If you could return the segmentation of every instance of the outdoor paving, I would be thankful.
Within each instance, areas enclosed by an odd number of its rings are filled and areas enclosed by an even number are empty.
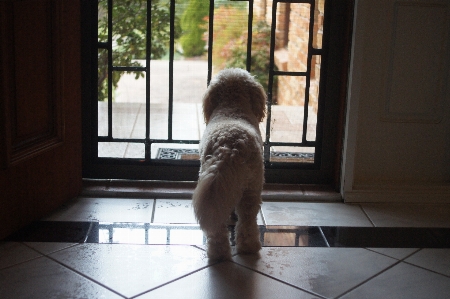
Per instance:
[[[206,90],[207,74],[207,61],[195,60],[180,60],[174,62],[173,97],[173,111],[172,138],[176,140],[200,140],[205,126],[202,113],[202,96]],[[145,78],[135,79],[135,74],[124,74],[121,79],[115,92],[115,99],[112,110],[113,126],[112,134],[114,138],[145,138],[145,117],[146,113],[145,94]],[[167,139],[168,135],[169,61],[152,61],[150,77],[150,139]],[[271,141],[278,142],[301,142],[301,133],[303,125],[303,107],[297,106],[274,106],[272,107],[271,128]],[[127,143],[99,143],[99,157],[136,158],[144,158],[144,145]],[[107,136],[107,102],[98,102],[99,136]],[[307,140],[314,140],[317,115],[309,108]],[[159,147],[182,148],[198,148],[198,145],[174,144],[166,145],[154,144],[152,150],[154,159]],[[266,125],[266,120],[260,124],[261,134],[265,137]],[[292,148],[278,147],[274,151],[292,151]],[[311,152],[311,149],[302,148],[302,152]]]

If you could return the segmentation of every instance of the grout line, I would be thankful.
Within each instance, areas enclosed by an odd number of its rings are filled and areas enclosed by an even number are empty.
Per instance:
[[[401,259],[394,257],[388,255],[384,253],[381,253],[368,247],[361,247],[361,249],[364,249],[374,253],[379,254],[383,256],[397,260],[401,260]]]
[[[320,298],[325,299],[327,299],[328,298],[312,291],[305,289],[290,283],[277,278],[252,268],[245,265],[243,265],[234,261],[230,261],[237,265],[247,269],[253,272],[255,272],[264,276],[282,283],[283,284],[290,286],[294,288],[302,291],[312,295],[317,296]]]
[[[345,295],[358,288],[364,284],[375,278],[391,269],[396,266],[404,262],[404,260],[408,258],[421,250],[422,249],[418,249],[409,254],[403,258],[402,259],[398,259],[391,257],[387,256],[392,259],[397,260],[394,264],[391,265],[372,276],[368,278],[362,282],[351,288],[335,298],[336,299],[340,298]],[[379,253],[378,254],[382,255],[384,254]]]
[[[83,243],[86,243],[89,238],[92,228],[92,227],[94,223],[92,222],[91,221],[88,229],[88,230],[86,234],[86,236],[83,241]]]
[[[358,288],[366,283],[382,274],[396,266],[401,263],[402,263],[402,260],[397,260],[395,263],[390,266],[371,276],[360,283],[352,287],[343,293],[335,297],[335,299],[336,299],[340,298]],[[392,259],[394,259],[393,257]]]
[[[322,237],[324,240],[326,244],[326,246],[330,248],[332,246],[330,246],[328,241],[325,235],[324,234],[321,226],[318,226],[320,232]]]
[[[370,217],[364,209],[362,205],[360,204],[358,204],[358,205],[364,214],[368,219],[370,223],[371,223],[373,227],[377,227]]]
[[[157,199],[153,199],[153,203],[152,212],[150,224],[151,222],[151,224],[154,223],[154,219],[156,210],[156,203]]]
[[[205,252],[205,249],[202,248],[197,245],[188,245],[191,246],[204,252]]]
[[[261,216],[263,223],[263,224],[266,228],[267,225],[263,211],[261,206],[260,205],[260,210],[259,212]]]
[[[434,270],[426,268],[422,266],[417,265],[409,262],[403,261],[403,263],[408,265],[416,267],[426,271],[434,273],[445,277],[450,278],[450,275],[447,275],[440,272],[438,272]]]
[[[35,248],[25,243],[37,243],[35,242],[30,242],[26,241],[24,242],[20,242],[25,246],[26,246],[31,249],[35,251],[43,256],[48,256],[48,255],[56,253],[73,247],[83,244],[83,243],[70,242],[69,244],[73,244],[71,245],[57,250],[47,253],[42,252]],[[59,243],[64,243],[62,242],[56,242]]]
[[[121,297],[126,298],[128,297],[111,288],[85,274],[65,264],[54,258],[49,255],[45,255],[45,257],[53,261],[77,274],[94,283],[108,290]]]
[[[46,257],[44,256],[46,255],[33,248],[29,246],[23,242],[15,242],[13,243],[17,243],[27,247],[28,248],[39,254],[38,256],[22,261],[9,265],[4,267],[0,267],[0,271],[24,264],[38,259]]]
[[[220,262],[216,262],[212,263],[188,273],[176,278],[166,282],[162,284],[145,291],[136,295],[130,297],[127,299],[132,299],[137,298],[143,295],[151,292],[155,290],[163,287],[177,281],[201,271],[219,263],[222,263],[222,261],[218,261]]]

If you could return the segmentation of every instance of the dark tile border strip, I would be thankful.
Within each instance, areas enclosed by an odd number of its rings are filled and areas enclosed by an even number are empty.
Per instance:
[[[413,228],[391,227],[348,227],[310,226],[306,227],[290,226],[260,226],[261,238],[264,247],[352,247],[359,248],[363,247],[386,248],[450,248],[450,228]],[[139,223],[114,223],[80,222],[42,221],[36,221],[7,238],[3,241],[32,242],[107,243],[150,244],[177,244],[200,245],[205,244],[205,238],[199,240],[198,236],[202,234],[198,225],[182,225]],[[114,234],[117,229],[125,229],[129,232],[134,231],[140,236],[138,239],[128,240],[124,242],[116,241]],[[197,237],[193,242],[188,241],[181,243],[170,238],[177,231],[187,236],[194,232]],[[167,231],[163,240],[155,243],[153,237],[156,232]],[[234,244],[234,226],[230,226],[231,243]]]

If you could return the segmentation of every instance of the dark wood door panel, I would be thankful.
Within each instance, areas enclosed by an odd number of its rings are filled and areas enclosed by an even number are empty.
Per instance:
[[[67,200],[77,195],[81,189],[81,66],[80,1],[50,0],[26,0],[22,1],[0,1],[0,96],[0,143],[0,239],[29,222],[44,216]]]
[[[5,107],[8,112],[5,116],[3,125],[7,133],[5,138],[6,160],[2,162],[4,167],[34,156],[63,143],[63,120],[62,115],[63,97],[61,97],[61,62],[64,56],[63,49],[59,44],[62,26],[60,16],[61,12],[52,1],[18,1],[4,4],[4,9],[9,12],[3,15],[2,38],[6,43],[2,50],[2,59],[5,65],[2,78],[4,83],[3,89],[9,91],[3,93]]]

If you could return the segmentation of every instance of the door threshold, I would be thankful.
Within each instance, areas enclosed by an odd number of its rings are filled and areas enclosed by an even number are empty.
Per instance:
[[[136,198],[186,199],[190,199],[196,186],[197,182],[188,181],[184,182],[166,181],[130,180],[100,179],[83,179],[83,187],[80,196],[87,197],[99,197]],[[290,201],[309,202],[343,202],[342,198],[340,194],[330,186],[326,185],[290,184],[265,184],[262,194],[263,201],[279,201],[286,202]]]

